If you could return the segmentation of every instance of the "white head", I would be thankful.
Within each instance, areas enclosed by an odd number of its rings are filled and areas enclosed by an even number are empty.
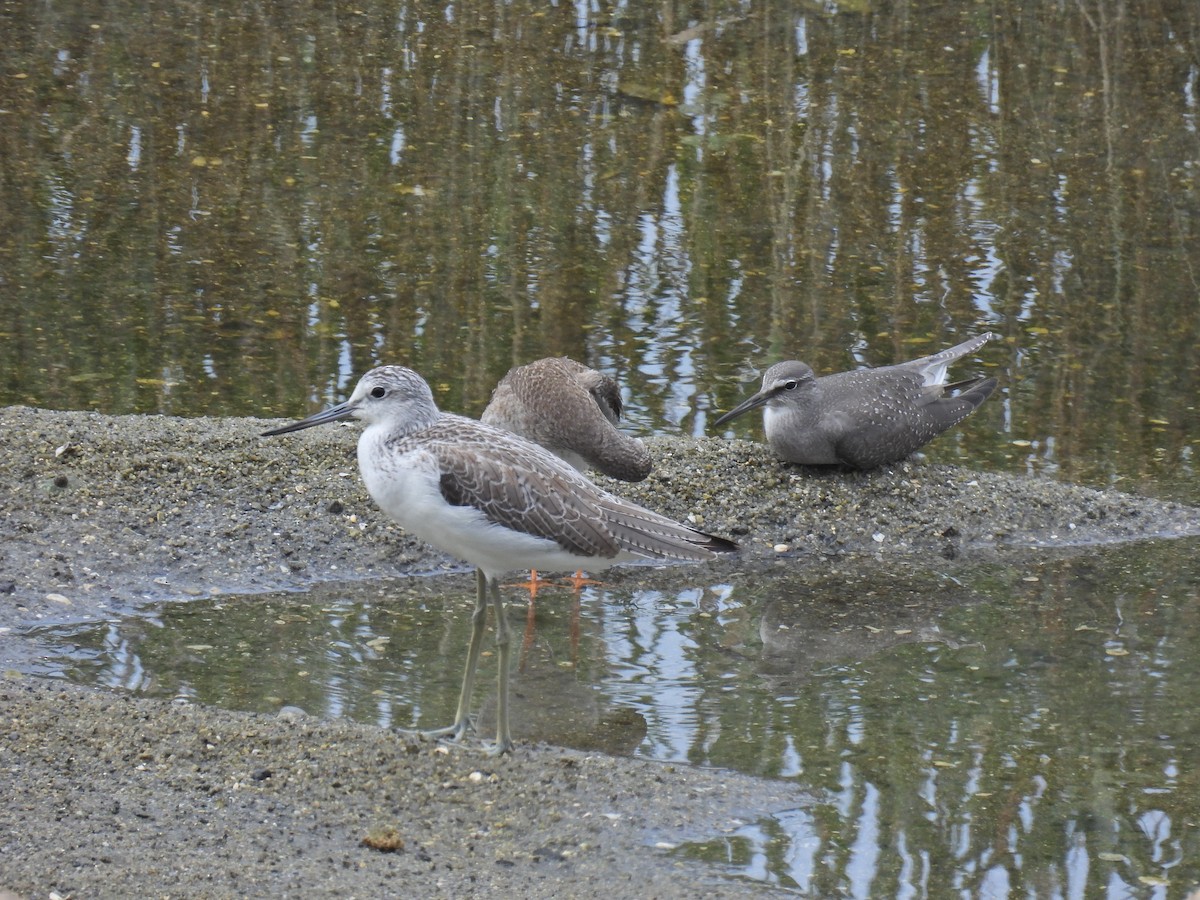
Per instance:
[[[428,385],[422,377],[410,369],[398,366],[381,366],[370,371],[363,376],[347,401],[298,421],[263,433],[268,436],[289,433],[322,424],[355,418],[370,425],[389,424],[404,432],[415,430],[432,424],[440,414]]]

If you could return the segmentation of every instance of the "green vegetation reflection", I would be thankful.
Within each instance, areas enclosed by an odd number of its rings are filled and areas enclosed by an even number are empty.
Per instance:
[[[681,856],[716,862],[735,875],[802,888],[816,894],[894,895],[925,884],[931,893],[995,891],[997,884],[1066,893],[1116,882],[1133,890],[1200,885],[1200,788],[1192,758],[1200,740],[1200,618],[1195,539],[1055,554],[1013,554],[987,562],[925,561],[881,571],[866,561],[837,559],[768,577],[748,570],[727,583],[664,593],[588,588],[576,611],[570,590],[540,594],[532,616],[517,602],[510,611],[522,639],[514,681],[518,738],[732,769],[795,782],[813,791],[811,804],[737,825],[732,832],[676,846]],[[343,715],[389,727],[428,725],[452,714],[469,616],[469,577],[455,576],[323,588],[314,594],[235,597],[164,607],[154,621],[130,618],[98,627],[39,631],[47,667],[72,679],[272,713],[289,704],[321,716]]]
[[[446,409],[477,414],[510,364],[566,353],[615,373],[627,388],[636,430],[699,434],[742,394],[756,367],[799,355],[823,372],[903,360],[990,328],[1006,337],[981,363],[1001,378],[1003,396],[931,451],[940,458],[1154,489],[1165,477],[1195,475],[1200,318],[1195,66],[1200,6],[1171,0],[1130,16],[1117,4],[936,3],[595,6],[518,1],[482,8],[372,0],[349,9],[221,1],[202,5],[124,1],[4,6],[5,71],[0,79],[0,210],[0,403],[189,415],[297,415],[341,397],[356,377],[381,361],[409,364],[427,376]]]

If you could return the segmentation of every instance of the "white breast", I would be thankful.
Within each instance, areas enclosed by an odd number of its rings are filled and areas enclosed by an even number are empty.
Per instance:
[[[386,430],[369,427],[363,432],[358,445],[359,466],[368,492],[379,507],[408,532],[452,556],[480,568],[491,578],[516,569],[534,568],[552,571],[565,571],[585,567],[596,571],[621,559],[599,559],[566,552],[554,541],[517,532],[493,523],[474,507],[452,505],[445,500],[440,488],[441,468],[432,452],[417,448],[398,455],[386,442]]]

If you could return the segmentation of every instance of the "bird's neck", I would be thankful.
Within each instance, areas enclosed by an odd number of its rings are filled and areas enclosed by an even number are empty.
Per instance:
[[[393,421],[379,421],[369,424],[362,433],[362,439],[372,442],[382,442],[401,439],[431,427],[445,415],[435,406],[408,408],[403,417]]]

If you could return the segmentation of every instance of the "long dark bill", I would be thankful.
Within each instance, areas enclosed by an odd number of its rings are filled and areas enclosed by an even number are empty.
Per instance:
[[[297,431],[326,423],[340,421],[351,417],[358,407],[348,401],[325,410],[314,414],[296,422],[263,432],[261,436],[275,436]]]
[[[714,427],[722,424],[763,405],[774,396],[777,391],[772,389],[767,389],[759,392],[744,401],[715,420]]]

